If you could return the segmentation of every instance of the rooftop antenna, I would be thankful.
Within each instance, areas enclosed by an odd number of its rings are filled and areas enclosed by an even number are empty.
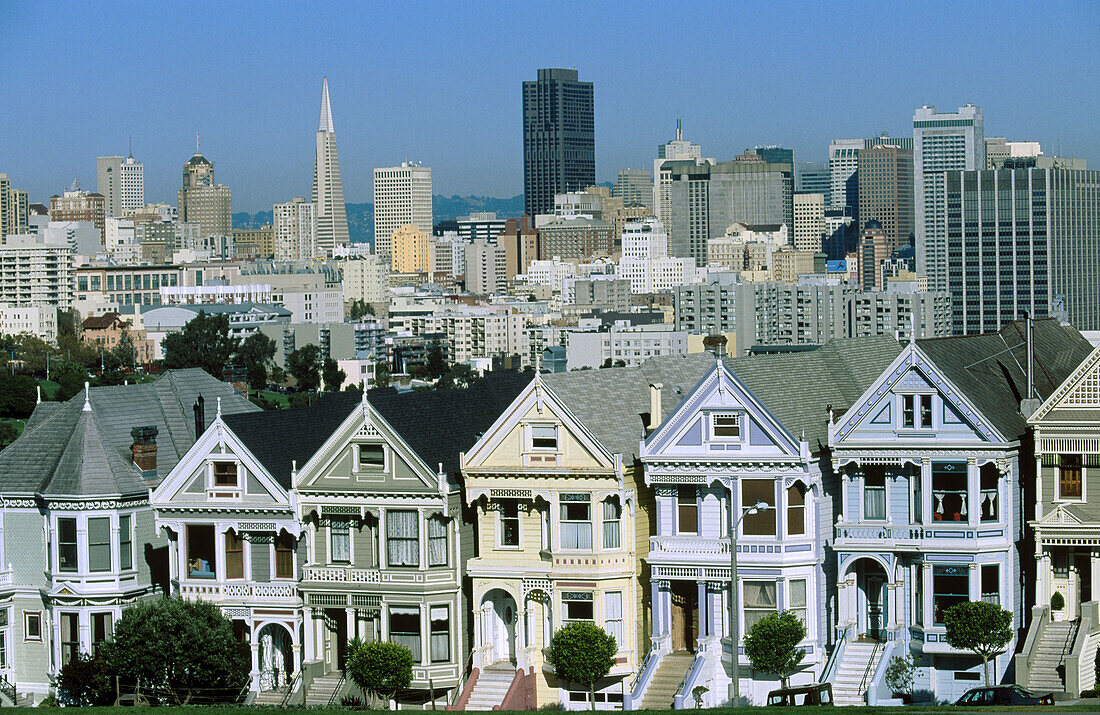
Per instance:
[[[196,155],[200,154],[200,139],[199,134],[200,133],[196,132]]]
[[[677,141],[682,141],[682,132],[681,119],[677,117],[676,132],[676,137]]]
[[[130,135],[129,138],[129,150],[128,154],[130,159],[134,158],[133,157],[132,154],[132,135]]]

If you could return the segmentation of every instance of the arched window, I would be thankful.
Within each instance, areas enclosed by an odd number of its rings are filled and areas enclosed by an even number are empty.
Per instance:
[[[616,497],[609,497],[603,501],[602,515],[603,543],[603,549],[617,549],[621,547],[621,508]]]

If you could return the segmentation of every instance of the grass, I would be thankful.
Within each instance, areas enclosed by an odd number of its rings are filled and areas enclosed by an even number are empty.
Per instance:
[[[21,419],[9,418],[0,418],[0,423],[5,423],[12,424],[15,428],[17,432],[17,436],[21,434],[26,424],[26,420]]]
[[[1034,706],[1019,707],[969,708],[945,706],[865,707],[858,710],[860,714],[884,714],[903,715],[907,713],[982,712],[1097,712],[1098,704],[1095,699],[1074,705]],[[718,708],[706,710],[707,714],[722,715],[732,715],[740,713],[811,713],[815,712],[836,714],[841,711],[832,706],[800,706],[796,707],[756,707]],[[276,710],[281,713],[301,713],[305,715],[315,715],[322,712],[349,712],[359,708],[308,708],[292,708],[284,710],[262,707],[227,706],[235,713],[271,713]],[[110,715],[133,712],[132,708],[97,707],[78,709],[83,712]],[[194,715],[197,706],[191,707],[157,707],[156,712],[166,715]],[[499,715],[521,711],[497,711]],[[589,712],[586,708],[577,713]]]
[[[289,399],[288,395],[272,391],[262,390],[258,393],[268,400],[276,404],[281,408],[289,408]]]

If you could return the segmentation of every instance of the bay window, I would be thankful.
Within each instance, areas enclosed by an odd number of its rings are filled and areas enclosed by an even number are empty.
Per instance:
[[[88,519],[88,534],[89,570],[93,572],[111,571],[111,558],[110,517],[95,517]]]
[[[772,581],[744,581],[742,585],[743,589],[744,617],[744,627],[741,633],[748,633],[753,625],[768,615],[777,613],[776,582]]]
[[[886,476],[885,469],[880,466],[866,466],[864,470],[863,484],[864,500],[864,519],[873,520],[886,520]]]
[[[430,660],[434,663],[450,661],[449,616],[449,607],[445,605],[434,605],[429,608],[430,626]]]
[[[216,577],[215,568],[215,537],[213,525],[189,525],[186,528],[187,544],[188,576],[194,578],[212,578]]]
[[[414,510],[391,510],[386,512],[387,530],[388,564],[392,566],[415,567],[419,566],[419,532],[418,513]]]
[[[608,498],[603,503],[603,520],[602,524],[603,534],[603,549],[618,549],[621,545],[621,509],[619,503],[612,498]]]
[[[967,464],[963,462],[933,462],[932,467],[932,482],[934,521],[964,521],[967,516]]]
[[[225,577],[229,579],[240,579],[244,578],[244,553],[243,540],[235,530],[230,530],[225,533],[225,549],[226,571]]]
[[[566,591],[562,593],[563,621],[568,622],[575,622],[579,621],[594,622],[593,592],[570,592]]]
[[[121,570],[127,570],[133,568],[133,555],[131,525],[131,515],[119,515],[119,564]]]
[[[415,606],[390,606],[389,611],[389,633],[391,642],[408,648],[412,655],[414,663],[421,663],[420,609]]]
[[[59,518],[57,522],[58,528],[58,570],[63,571],[78,571],[78,556],[77,527],[75,518]]]
[[[793,536],[801,536],[806,534],[805,513],[806,501],[805,497],[806,491],[805,486],[800,483],[796,483],[787,489],[787,534]]]
[[[969,565],[938,565],[933,567],[933,598],[934,620],[935,625],[943,625],[946,611],[951,607],[957,604],[969,601]]]
[[[999,573],[1000,569],[998,564],[985,564],[981,566],[981,600],[985,602],[992,603],[996,605],[1000,605],[1000,588]]]
[[[808,624],[807,615],[807,579],[794,579],[789,582],[789,610],[801,619],[804,624]]]
[[[996,466],[990,462],[981,466],[980,471],[980,509],[981,521],[996,521],[998,517],[998,491],[999,473]]]
[[[560,495],[560,515],[561,545],[562,549],[581,550],[588,550],[592,548],[592,532],[590,495],[586,493],[575,493]]]
[[[746,479],[741,481],[741,489],[742,495],[741,504],[743,508],[749,508],[761,501],[767,504],[772,508],[745,515],[742,521],[742,533],[747,536],[776,536],[775,481],[768,479]]]
[[[443,517],[436,515],[427,520],[428,544],[428,566],[446,566],[448,562],[448,545],[447,524]]]
[[[614,637],[619,650],[623,650],[625,646],[623,626],[622,592],[607,592],[605,595],[605,604],[604,623],[606,632]]]

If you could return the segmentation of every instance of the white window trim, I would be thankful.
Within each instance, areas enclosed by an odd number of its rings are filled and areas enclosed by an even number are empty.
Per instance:
[[[859,521],[871,523],[881,523],[888,524],[892,522],[890,511],[890,489],[889,485],[891,478],[889,474],[885,472],[883,481],[884,501],[884,517],[881,519],[873,519],[866,516],[865,506],[866,486],[866,474],[861,472],[859,478]]]
[[[503,506],[503,502],[500,503],[501,508],[495,510],[497,516],[496,521],[496,541],[495,548],[499,550],[512,551],[521,551],[524,545],[523,528],[523,516],[520,508],[518,499],[513,499],[517,506],[517,519],[519,523],[518,534],[518,545],[507,545],[503,544],[503,539],[504,527],[503,521],[504,517]]]
[[[579,501],[575,502],[561,501],[560,494],[557,503],[557,514],[553,517],[556,521],[556,526],[557,549],[563,552],[574,553],[594,553],[597,549],[597,542],[595,510],[591,498],[591,492],[565,492],[571,494],[585,493],[590,496],[590,500],[586,502]],[[565,523],[581,524],[585,521],[562,520],[562,504],[581,503],[588,505],[589,511],[589,517],[587,522],[590,526],[591,540],[589,548],[572,549],[561,546],[562,528]]]
[[[42,611],[22,610],[24,618],[23,642],[43,642],[43,634],[44,620],[42,616]],[[28,625],[30,616],[37,616],[38,620],[38,637],[29,636],[29,630]]]
[[[1069,497],[1063,497],[1061,494],[1061,467],[1059,458],[1059,465],[1055,467],[1054,484],[1054,489],[1055,495],[1052,501],[1060,503],[1069,504],[1085,503],[1087,500],[1088,469],[1085,465],[1085,454],[1081,455],[1081,498]]]
[[[389,445],[384,442],[359,442],[355,443],[353,468],[353,472],[357,475],[385,475],[390,472],[391,462],[391,451]],[[363,468],[360,461],[360,447],[365,444],[376,445],[382,446],[383,464],[381,469],[368,468]]]
[[[919,390],[896,393],[896,411],[898,415],[896,429],[900,432],[925,434],[941,428],[943,424],[937,425],[936,414],[936,398],[937,392],[933,390]],[[932,422],[927,426],[920,425],[921,411],[920,401],[923,396],[932,396],[930,414]],[[914,401],[914,426],[904,426],[904,397],[912,397]]]
[[[699,489],[692,485],[683,485],[677,487],[677,492],[672,498],[672,503],[674,514],[675,534],[678,536],[701,536],[701,531],[700,516],[702,512],[701,505],[702,499],[699,494]],[[688,532],[683,530],[680,523],[680,510],[679,489],[684,486],[695,491],[695,498],[696,520],[693,531]]]
[[[351,567],[355,562],[355,550],[354,545],[353,530],[350,519],[346,520],[348,524],[348,550],[349,558],[347,562],[342,561],[338,562],[333,560],[332,549],[332,530],[331,523],[332,519],[330,517],[330,524],[324,527],[326,540],[326,565],[334,567]]]
[[[744,412],[711,412],[707,421],[709,432],[709,441],[728,443],[738,443],[744,441],[746,421]],[[716,425],[716,421],[718,417],[733,417],[737,419],[738,432],[738,436],[734,437],[722,436],[715,435]]]
[[[207,457],[206,470],[207,499],[221,501],[238,499],[245,493],[244,484],[244,476],[245,470],[240,459],[231,454],[217,455],[212,454]],[[220,486],[215,484],[214,469],[214,462],[231,462],[236,465],[237,473],[237,481],[236,486]],[[233,494],[230,496],[216,496],[228,492]]]
[[[556,423],[549,422],[545,423],[531,423],[527,425],[526,434],[526,444],[527,450],[531,452],[550,453],[557,453],[561,451],[561,426]],[[545,447],[536,447],[533,443],[535,427],[552,427],[555,431],[555,445],[553,448]]]

